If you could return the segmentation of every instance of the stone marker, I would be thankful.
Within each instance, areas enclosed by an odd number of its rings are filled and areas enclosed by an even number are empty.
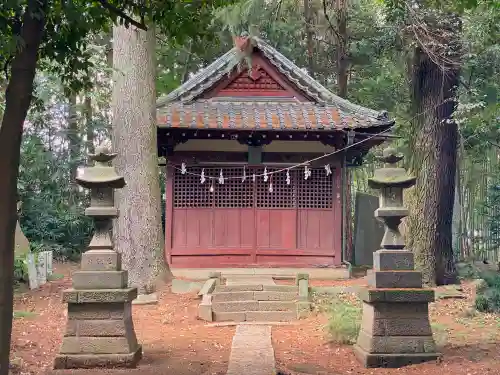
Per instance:
[[[36,260],[37,258],[36,266],[36,270],[38,282],[39,286],[46,284],[47,280],[47,252],[43,251],[36,254]]]
[[[115,169],[108,165],[116,155],[100,147],[89,157],[96,162],[94,167],[85,168],[82,176],[77,178],[78,184],[91,190],[91,206],[86,209],[85,214],[94,218],[95,224],[95,232],[87,251],[82,255],[81,270],[73,273],[73,289],[63,291],[63,301],[68,303],[68,321],[60,352],[55,359],[54,368],[59,369],[105,367],[135,367],[142,356],[142,348],[137,341],[132,319],[131,302],[137,297],[137,288],[127,288],[128,276],[126,271],[121,270],[121,255],[114,250],[111,233],[112,227],[112,218],[118,217],[118,212],[113,203],[113,189],[123,188],[125,184],[123,177],[117,175]]]
[[[37,271],[35,258],[35,254],[31,253],[28,253],[26,257],[28,275],[29,283],[29,288],[32,290],[38,288],[39,286]]]
[[[384,168],[376,170],[373,178],[369,179],[370,187],[380,190],[379,201],[380,206],[375,212],[375,216],[385,224],[385,231],[381,245],[382,249],[374,252],[374,270],[368,276],[369,287],[360,290],[360,296],[363,301],[363,314],[361,328],[354,350],[357,357],[365,367],[397,367],[436,359],[440,356],[436,349],[429,320],[428,303],[434,301],[434,290],[422,288],[422,274],[414,269],[414,254],[408,250],[404,250],[404,240],[398,228],[402,218],[408,215],[408,211],[403,207],[403,189],[413,186],[416,178],[408,176],[403,168],[397,168],[396,163],[403,159],[397,156],[394,149],[387,148],[380,159],[385,163]]]
[[[18,255],[25,255],[30,252],[30,244],[28,240],[24,234],[21,228],[19,223],[19,219],[18,218],[16,222],[15,237],[15,254]],[[21,202],[17,202],[17,212],[19,213],[21,209]]]

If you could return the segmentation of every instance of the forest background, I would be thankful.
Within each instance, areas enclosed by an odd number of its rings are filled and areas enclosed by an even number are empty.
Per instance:
[[[408,244],[417,251],[422,266],[428,256],[443,258],[427,271],[428,283],[445,283],[457,259],[472,257],[497,261],[500,242],[500,28],[500,11],[489,2],[478,2],[472,7],[458,6],[447,24],[432,24],[439,12],[407,8],[375,0],[313,0],[293,1],[242,0],[221,8],[211,9],[211,22],[202,35],[194,32],[179,40],[158,30],[156,34],[156,92],[158,97],[171,91],[233,46],[233,37],[242,33],[258,34],[333,92],[363,106],[379,110],[387,110],[396,121],[395,134],[400,137],[394,142],[406,156],[406,167],[420,178],[407,200],[413,215],[408,222]],[[95,151],[95,146],[112,137],[112,103],[113,50],[111,33],[99,32],[86,35],[86,51],[91,57],[92,66],[87,72],[91,86],[71,88],[51,64],[44,64],[36,71],[35,94],[25,123],[17,189],[21,203],[20,223],[34,251],[51,250],[58,259],[76,260],[90,239],[93,223],[83,214],[89,196],[75,185],[77,170],[87,163],[87,154]],[[366,159],[365,165],[351,170],[352,192],[369,190],[365,182],[377,165],[373,156],[375,149]],[[426,228],[415,224],[431,215],[423,204],[430,195],[442,203],[434,212],[434,221]],[[453,231],[444,242],[431,233],[442,224]],[[421,100],[433,95],[440,101],[453,103],[436,115],[434,109],[442,104]],[[26,277],[22,258],[17,258],[16,277],[20,280]],[[436,69],[435,76],[421,73],[430,61]],[[161,208],[165,208],[163,171],[159,170],[162,197]],[[0,96],[4,96],[8,79],[0,80]],[[443,190],[451,178],[457,189]],[[432,126],[436,121],[423,114],[431,111],[439,126]],[[441,184],[430,181],[437,175],[442,175]],[[435,86],[425,88],[426,80]]]

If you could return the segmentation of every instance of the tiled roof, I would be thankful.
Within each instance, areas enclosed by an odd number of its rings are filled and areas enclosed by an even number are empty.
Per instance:
[[[287,101],[249,101],[245,100],[235,101],[229,101],[208,99],[189,103],[174,102],[164,111],[158,110],[158,127],[175,128],[210,129],[269,130],[335,130],[353,128],[366,128],[376,126],[391,125],[390,121],[377,120],[363,114],[352,115],[344,112],[333,106],[329,105],[321,106],[311,102]]]
[[[267,119],[264,123],[250,122],[256,126],[283,128],[307,128],[328,129],[348,127],[372,127],[392,124],[385,111],[380,112],[360,106],[336,96],[261,38],[253,36],[249,40],[253,46],[260,50],[273,66],[299,89],[314,101],[302,104],[294,101],[283,103],[270,98],[271,102],[265,103],[250,100],[244,101],[239,98],[232,98],[233,102],[210,101],[198,99],[202,94],[211,88],[232,71],[245,56],[239,47],[235,47],[166,96],[157,101],[158,127],[232,127],[245,129],[250,126],[246,119],[256,119],[260,117]],[[327,125],[326,120],[333,119],[333,123]],[[257,111],[264,111],[260,115]]]

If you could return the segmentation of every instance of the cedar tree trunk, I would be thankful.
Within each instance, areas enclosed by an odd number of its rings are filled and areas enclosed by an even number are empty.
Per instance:
[[[414,52],[412,76],[413,102],[415,114],[416,138],[413,151],[416,156],[414,172],[418,175],[413,193],[408,221],[408,247],[415,252],[417,266],[423,273],[423,280],[426,285],[441,285],[458,282],[452,245],[452,222],[455,191],[458,136],[457,123],[451,119],[456,105],[455,90],[458,85],[460,71],[458,63],[438,65],[430,56],[427,47],[418,46]],[[441,44],[453,51],[456,47],[453,35],[458,35],[459,31],[451,27],[438,33],[442,36]],[[454,58],[450,53],[446,58]]]
[[[120,215],[115,221],[114,234],[118,251],[122,253],[124,268],[129,271],[129,285],[139,288],[139,294],[148,294],[154,292],[156,279],[161,273],[170,277],[164,256],[164,239],[161,218],[161,203],[157,154],[155,67],[155,33],[152,27],[147,31],[139,30],[133,27],[115,26],[113,30],[113,62],[114,72],[112,101],[113,119],[113,139],[114,151],[118,153],[115,164],[119,174],[123,175],[127,184],[123,189],[118,190],[115,196],[115,204],[118,208]]]

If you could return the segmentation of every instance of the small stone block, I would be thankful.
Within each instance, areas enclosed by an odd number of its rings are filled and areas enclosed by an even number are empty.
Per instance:
[[[212,300],[212,296],[208,294],[204,294],[203,297],[201,304],[199,305],[198,312],[198,317],[203,320],[211,322],[213,321]]]
[[[217,280],[218,279],[212,278],[211,278],[206,281],[198,294],[198,296],[202,296],[213,292],[215,288]]]
[[[105,319],[126,319],[131,317],[131,305],[129,301],[128,303],[87,303],[89,304],[71,303],[68,304],[68,319],[82,320]]]
[[[127,287],[127,271],[77,271],[72,276],[74,289],[121,289]]]
[[[67,328],[65,336],[85,336],[102,337],[125,336],[127,333],[126,322],[123,320],[78,320],[70,319],[67,323]]]
[[[210,280],[211,279],[220,279],[222,275],[222,273],[220,272],[210,272],[208,276]]]
[[[298,282],[299,296],[299,300],[303,301],[307,301],[309,298],[309,286],[308,279],[300,279]]]
[[[303,273],[298,273],[296,276],[295,282],[296,280],[296,285],[299,285],[300,280],[309,280],[309,274]]]
[[[121,254],[111,250],[91,250],[86,252],[82,255],[81,264],[81,271],[106,271],[121,270]]]
[[[310,314],[311,310],[311,304],[308,302],[298,302],[296,306],[297,310],[297,318],[300,319],[305,318]]]
[[[374,253],[374,271],[380,271],[397,270],[401,271],[406,270],[414,270],[414,256],[413,252],[404,250],[379,250]]]
[[[137,288],[128,288],[126,289],[105,289],[83,290],[70,289],[63,291],[63,303],[105,303],[132,302],[137,296]]]
[[[368,286],[375,288],[422,288],[422,276],[421,272],[417,271],[376,271],[367,276]]]
[[[384,353],[368,353],[357,345],[354,345],[354,353],[359,362],[366,368],[398,368],[409,365],[422,363],[436,360],[442,355],[439,353],[398,353],[394,354]]]
[[[364,288],[359,291],[358,295],[360,299],[368,303],[385,302],[391,302],[395,303],[399,302],[404,303],[434,302],[434,290],[430,289],[374,289]]]
[[[139,344],[138,347],[134,352],[125,354],[58,354],[54,361],[54,369],[58,370],[61,369],[76,369],[80,368],[84,369],[93,368],[135,368],[142,357],[142,348]]]
[[[213,315],[213,320],[219,322],[223,321],[227,321],[242,322],[246,320],[246,316],[245,312],[214,312]]]

